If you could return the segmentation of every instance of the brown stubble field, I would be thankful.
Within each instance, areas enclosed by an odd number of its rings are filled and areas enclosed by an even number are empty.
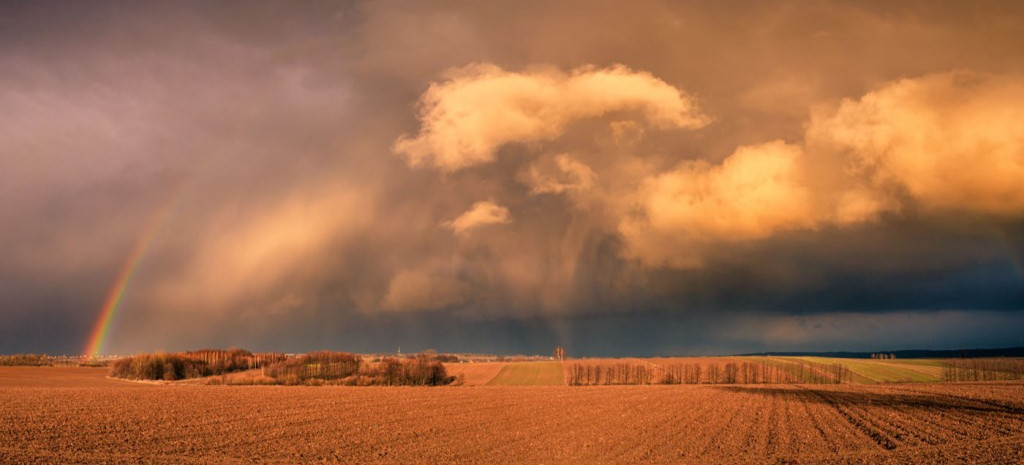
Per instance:
[[[499,387],[349,387],[146,385],[104,379],[93,372],[83,377],[38,370],[61,378],[45,386],[7,376],[0,386],[0,464],[256,463],[974,463],[1021,463],[1024,459],[1024,385],[1017,383],[960,384],[691,386]]]

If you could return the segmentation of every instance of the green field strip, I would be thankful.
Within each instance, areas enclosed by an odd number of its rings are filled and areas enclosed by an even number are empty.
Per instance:
[[[541,361],[539,362],[512,362],[505,365],[486,385],[491,386],[558,386],[565,385],[564,373],[562,363],[557,361],[551,362]]]
[[[906,370],[913,371],[933,379],[923,381],[939,381],[943,379],[944,366],[939,366],[916,364],[890,363],[890,365],[896,366]]]
[[[884,382],[901,382],[905,381],[918,382],[930,382],[939,381],[938,377],[932,376],[916,370],[901,366],[869,361],[846,362],[852,371],[858,372],[874,379]]]
[[[933,382],[941,380],[941,374],[930,374],[924,369],[917,369],[905,366],[886,360],[854,359],[812,357],[800,357],[800,359],[824,364],[839,363],[847,366],[854,375],[854,381],[869,384],[884,382]]]
[[[876,360],[876,362],[900,365],[910,365],[924,367],[933,367],[940,370],[946,366],[946,361],[943,359],[891,359],[889,360]]]
[[[819,370],[827,370],[829,365],[833,363],[842,363],[840,359],[833,359],[817,357],[772,357],[778,360],[795,365],[802,362],[811,363],[813,367]],[[876,384],[880,381],[858,372],[849,367],[850,382],[857,384]]]
[[[876,384],[882,381],[882,380],[875,378],[855,369],[844,362],[851,359],[828,358],[807,356],[805,357],[790,357],[789,359],[795,362],[803,361],[804,362],[808,362],[822,366],[830,365],[834,363],[838,363],[846,365],[850,372],[852,382],[856,384]]]

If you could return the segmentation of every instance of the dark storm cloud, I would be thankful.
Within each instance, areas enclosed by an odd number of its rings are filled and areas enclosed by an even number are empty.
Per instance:
[[[1009,332],[987,337],[987,331],[1021,329],[1024,190],[1014,187],[1024,161],[1013,119],[1021,105],[1020,6],[1010,2],[873,4],[861,3],[586,3],[359,2],[202,4],[13,2],[0,6],[0,293],[0,351],[79,351],[122,264],[160,211],[169,210],[124,297],[108,352],[232,345],[281,350],[427,348],[470,351],[541,352],[556,342],[593,355],[862,348],[908,341],[928,347],[929,335],[965,345],[1016,344]],[[877,134],[923,134],[914,140]],[[444,111],[477,119],[447,120]]]

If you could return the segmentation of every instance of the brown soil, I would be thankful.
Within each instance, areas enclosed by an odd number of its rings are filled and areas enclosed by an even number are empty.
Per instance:
[[[43,383],[22,374],[20,388],[9,374],[0,388],[0,464],[350,463],[1001,463],[1022,463],[1024,451],[1024,383],[851,385],[669,386],[426,388],[140,385],[105,379],[89,371],[82,387],[40,387]],[[37,375],[54,375],[65,386],[78,376],[59,371],[36,371]],[[98,381],[118,383],[98,386]]]
[[[11,387],[116,387],[137,386],[137,384],[124,380],[106,378],[111,368],[103,367],[60,367],[44,366],[40,367],[28,366],[2,366],[0,370],[0,389]]]

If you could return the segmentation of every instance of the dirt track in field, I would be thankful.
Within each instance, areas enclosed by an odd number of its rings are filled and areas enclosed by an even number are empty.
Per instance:
[[[448,387],[437,388],[136,385],[110,387],[0,387],[0,464],[252,463],[818,463],[1020,463],[1024,458],[1024,385],[1018,384],[950,384],[802,386],[778,385],[752,386]]]

